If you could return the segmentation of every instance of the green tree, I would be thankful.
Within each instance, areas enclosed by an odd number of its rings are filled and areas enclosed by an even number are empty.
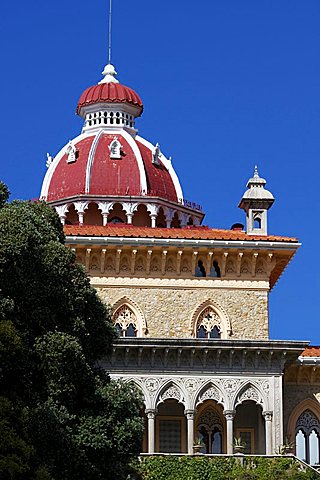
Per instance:
[[[108,376],[98,365],[99,360],[109,352],[115,333],[110,320],[110,311],[100,300],[81,267],[75,263],[74,253],[65,247],[63,229],[55,211],[42,203],[14,202],[7,204],[8,189],[0,182],[0,400],[5,407],[0,420],[0,478],[49,480],[54,479],[90,479],[126,478],[128,463],[139,452],[143,427],[139,414],[141,399],[132,385],[111,381]]]

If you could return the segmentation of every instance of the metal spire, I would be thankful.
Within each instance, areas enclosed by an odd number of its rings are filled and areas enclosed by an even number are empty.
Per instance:
[[[108,35],[108,64],[111,64],[111,41],[112,23],[112,0],[109,0],[109,16]]]
[[[99,83],[99,84],[104,83],[119,83],[119,81],[114,77],[117,73],[114,67],[111,62],[111,54],[112,38],[111,34],[112,30],[112,0],[109,0],[109,12],[108,33],[108,64],[104,67],[104,71],[101,73],[105,76],[104,77]]]

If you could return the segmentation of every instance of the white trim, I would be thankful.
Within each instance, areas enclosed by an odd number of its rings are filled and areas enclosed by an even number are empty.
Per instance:
[[[309,365],[320,365],[320,357],[308,356],[299,356],[298,358],[298,362],[302,364]]]
[[[145,169],[142,157],[139,149],[138,146],[135,141],[129,133],[122,129],[121,134],[131,147],[135,156],[137,161],[140,174],[140,188],[141,192],[145,192],[145,195],[147,195],[147,182]]]
[[[104,132],[101,128],[96,134],[95,137],[94,141],[92,143],[88,157],[86,169],[85,191],[88,194],[90,190],[91,172],[92,167],[96,150],[100,138]]]
[[[254,248],[261,249],[272,248],[276,250],[284,250],[295,251],[302,245],[296,241],[291,243],[287,242],[239,240],[190,239],[178,238],[167,238],[145,237],[95,236],[67,235],[66,237],[67,243],[73,243],[85,244],[90,243],[99,245],[106,244],[125,244],[132,245],[140,243],[140,244],[153,245],[174,245],[178,244],[182,246],[196,246],[219,247],[232,248],[236,247],[247,248]]]
[[[62,157],[66,154],[67,154],[67,149],[69,145],[69,141],[58,153],[49,167],[46,173],[43,181],[40,195],[40,199],[47,200],[48,192],[51,180],[56,168]],[[74,145],[85,138],[93,136],[87,133],[82,133],[76,137],[71,141]]]
[[[161,151],[160,159],[169,172],[175,188],[178,201],[178,202],[183,201],[183,194],[181,186],[177,175],[174,169],[173,170],[172,162],[166,158],[162,152]],[[137,135],[136,140],[140,142],[146,147],[153,152],[155,148],[155,146],[145,139]]]

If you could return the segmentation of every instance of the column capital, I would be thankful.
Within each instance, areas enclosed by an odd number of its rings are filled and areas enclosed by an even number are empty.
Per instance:
[[[263,411],[262,414],[265,419],[265,421],[272,421],[273,413],[272,411]]]
[[[223,413],[227,421],[229,420],[229,421],[233,420],[236,413],[236,411],[234,410],[224,410]]]
[[[147,414],[148,419],[154,419],[156,415],[156,409],[146,409],[145,412],[146,416]]]
[[[184,412],[184,413],[188,420],[189,419],[194,419],[195,411],[195,410],[190,409],[186,409]]]

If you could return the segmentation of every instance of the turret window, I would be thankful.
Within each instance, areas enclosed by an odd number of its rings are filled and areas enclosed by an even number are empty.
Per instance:
[[[261,229],[261,219],[259,218],[255,218],[254,221],[254,229]]]

